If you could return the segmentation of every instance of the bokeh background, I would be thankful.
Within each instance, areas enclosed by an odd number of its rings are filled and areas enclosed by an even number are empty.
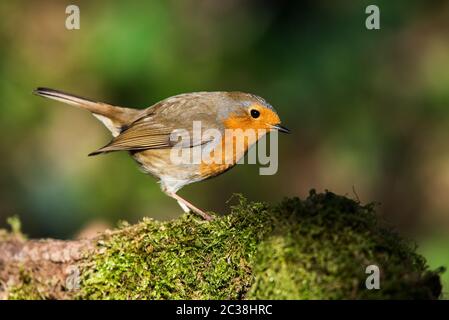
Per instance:
[[[169,96],[184,92],[211,90],[241,90],[261,95],[274,105],[293,134],[280,136],[279,172],[273,176],[259,176],[257,165],[238,166],[220,177],[186,187],[180,193],[200,207],[226,213],[232,193],[241,193],[253,200],[277,201],[286,196],[306,196],[310,188],[326,189],[368,202],[379,202],[379,212],[390,224],[415,241],[433,268],[449,263],[449,1],[245,1],[229,0],[213,1],[1,1],[0,7],[0,227],[5,227],[7,217],[19,215],[25,233],[32,237],[73,238],[87,228],[100,229],[121,220],[134,222],[144,216],[167,220],[182,213],[176,203],[161,192],[157,183],[140,172],[125,152],[87,158],[88,153],[110,141],[108,131],[87,112],[34,96],[30,92],[37,86],[51,87],[119,105],[143,108]],[[76,3],[81,9],[81,30],[65,29],[65,7]],[[381,9],[381,30],[366,30],[365,7],[376,3]],[[448,292],[449,276],[447,272],[444,276]]]

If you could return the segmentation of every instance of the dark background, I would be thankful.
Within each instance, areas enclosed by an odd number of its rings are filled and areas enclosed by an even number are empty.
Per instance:
[[[0,6],[0,149],[0,226],[6,226],[6,217],[20,216],[24,232],[32,237],[72,238],[85,228],[99,230],[120,220],[134,222],[144,216],[167,220],[182,213],[176,202],[164,195],[155,181],[140,172],[125,152],[90,158],[86,155],[109,141],[109,133],[89,113],[33,96],[30,91],[37,86],[48,86],[119,105],[143,108],[169,96],[184,92],[211,90],[239,90],[258,94],[274,105],[286,125],[294,134],[280,136],[279,172],[273,176],[259,176],[257,165],[238,166],[220,177],[186,187],[179,193],[200,207],[226,213],[230,204],[226,202],[233,193],[242,193],[250,199],[275,202],[286,196],[306,196],[310,188],[326,189],[355,198],[357,194],[362,202],[379,202],[379,214],[404,234],[416,241],[432,267],[449,264],[449,1],[230,1],[174,1],[1,1]],[[76,3],[81,9],[81,29],[70,31],[65,28],[65,7]],[[381,30],[366,30],[365,7],[377,3],[381,12]]]

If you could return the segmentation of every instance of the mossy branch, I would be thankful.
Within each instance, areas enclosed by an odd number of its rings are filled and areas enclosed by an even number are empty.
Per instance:
[[[440,270],[430,271],[423,258],[415,252],[415,248],[392,231],[383,227],[376,217],[373,204],[364,206],[353,200],[328,192],[320,194],[311,191],[310,196],[304,201],[297,198],[286,199],[274,207],[263,203],[250,203],[242,198],[229,215],[220,217],[211,222],[204,222],[190,215],[184,215],[178,219],[166,222],[145,219],[138,224],[107,232],[92,240],[69,241],[49,240],[26,240],[15,234],[0,233],[0,296],[11,299],[168,299],[319,299],[414,298],[435,299],[441,295]],[[367,265],[376,265],[381,269],[379,290],[368,290],[365,285]]]

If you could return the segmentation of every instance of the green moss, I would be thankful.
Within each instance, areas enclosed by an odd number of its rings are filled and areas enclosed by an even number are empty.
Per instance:
[[[381,299],[434,298],[440,295],[441,289],[437,272],[428,272],[424,259],[415,253],[414,246],[402,239],[395,233],[380,226],[376,218],[373,205],[361,206],[352,200],[329,193],[321,194],[311,193],[310,197],[302,203],[298,198],[286,200],[274,210],[280,217],[272,234],[261,244],[254,266],[255,281],[249,293],[249,298],[268,299],[274,298],[287,299],[321,299],[376,298]],[[380,290],[367,290],[365,285],[367,265],[377,265],[381,270]]]
[[[21,222],[18,216],[13,216],[6,219],[7,223],[10,227],[11,228],[11,232],[16,235],[20,235],[21,233]]]
[[[21,222],[18,216],[11,216],[6,219],[6,223],[10,226],[10,231],[9,231],[5,229],[0,229],[0,241],[5,241],[9,240],[13,238],[21,240],[25,240],[26,236],[22,233],[21,226]]]
[[[313,190],[307,200],[287,199],[274,207],[261,203],[249,203],[240,197],[240,203],[232,209],[232,213],[209,222],[200,221],[189,214],[173,221],[161,222],[147,219],[135,226],[121,228],[98,242],[98,254],[83,267],[81,287],[77,297],[93,299],[321,299],[356,298],[436,298],[442,293],[438,272],[429,271],[423,258],[415,253],[415,247],[391,231],[382,227],[376,218],[373,205],[363,206],[352,200],[330,193],[316,194]],[[366,290],[365,285],[365,268],[373,263],[381,269],[380,290]]]
[[[41,300],[51,298],[45,295],[45,287],[44,287],[36,281],[33,278],[32,274],[28,272],[23,268],[21,268],[19,274],[19,278],[18,285],[9,288],[8,297],[9,300]]]

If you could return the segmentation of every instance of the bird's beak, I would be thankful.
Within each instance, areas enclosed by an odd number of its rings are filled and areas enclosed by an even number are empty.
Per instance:
[[[279,124],[275,125],[271,125],[271,129],[272,128],[280,132],[286,133],[289,134],[290,132],[291,131],[287,128]]]

